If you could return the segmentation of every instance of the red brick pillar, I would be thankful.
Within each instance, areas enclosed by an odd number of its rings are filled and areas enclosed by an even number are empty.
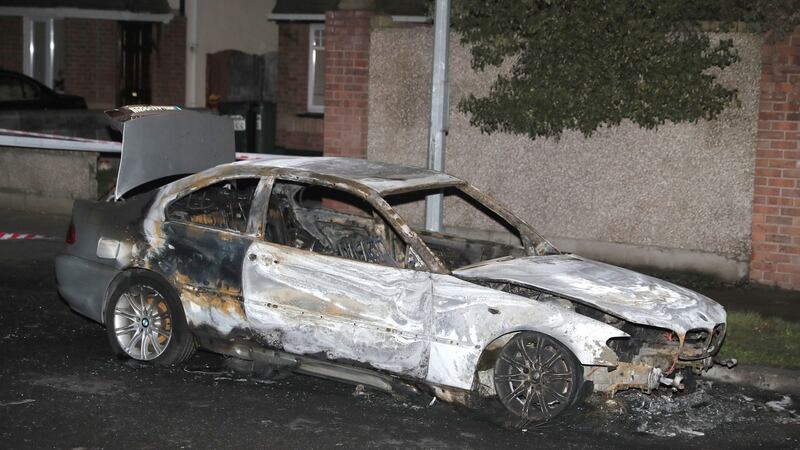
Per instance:
[[[368,105],[368,74],[371,20],[374,12],[359,10],[328,11],[325,23],[325,60],[324,133],[324,155],[366,158],[367,149]]]
[[[800,290],[800,131],[798,127],[800,123],[800,27],[793,34],[780,42],[763,44],[762,53],[762,71],[756,151],[752,232],[752,254],[750,268],[750,279],[755,282]]]

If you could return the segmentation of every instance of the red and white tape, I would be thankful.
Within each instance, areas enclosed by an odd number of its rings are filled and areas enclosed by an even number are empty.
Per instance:
[[[28,233],[4,232],[0,231],[0,241],[15,240],[58,240],[58,238],[53,237],[44,235]]]

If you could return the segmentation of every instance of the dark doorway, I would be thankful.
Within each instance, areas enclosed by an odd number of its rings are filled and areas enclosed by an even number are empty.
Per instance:
[[[150,69],[150,55],[153,48],[153,37],[152,24],[143,22],[121,22],[120,42],[121,54],[121,80],[120,105],[135,104],[149,104],[151,100]]]

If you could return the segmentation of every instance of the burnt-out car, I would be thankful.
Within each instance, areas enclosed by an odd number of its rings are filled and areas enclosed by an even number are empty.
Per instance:
[[[721,306],[702,295],[658,279],[560,251],[499,203],[461,179],[440,172],[358,159],[271,156],[257,161],[215,164],[234,157],[232,151],[215,154],[217,146],[233,149],[232,136],[214,142],[215,134],[230,135],[213,117],[183,111],[130,119],[124,127],[123,154],[116,195],[112,201],[76,201],[66,251],[56,262],[59,292],[74,309],[106,326],[112,350],[123,357],[160,364],[182,363],[199,347],[268,366],[367,386],[385,391],[426,390],[445,401],[477,406],[497,399],[513,417],[539,421],[555,417],[591,390],[607,392],[633,388],[649,391],[663,385],[680,387],[682,377],[708,369],[724,338],[726,314]],[[442,194],[445,218],[441,232],[426,231],[422,225],[426,197]],[[179,146],[185,154],[169,154]]]

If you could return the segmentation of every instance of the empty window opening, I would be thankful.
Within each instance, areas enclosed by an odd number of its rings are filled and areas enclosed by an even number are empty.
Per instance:
[[[168,208],[167,215],[167,220],[186,222],[242,233],[246,233],[249,216],[249,212],[254,193],[259,181],[258,179],[247,178],[241,179],[228,180],[214,184],[186,195],[173,202]]]
[[[285,245],[322,254],[393,267],[405,266],[406,246],[396,232],[369,203],[352,194],[327,187],[278,180],[274,183],[268,206],[266,224],[266,240],[278,244]]]

